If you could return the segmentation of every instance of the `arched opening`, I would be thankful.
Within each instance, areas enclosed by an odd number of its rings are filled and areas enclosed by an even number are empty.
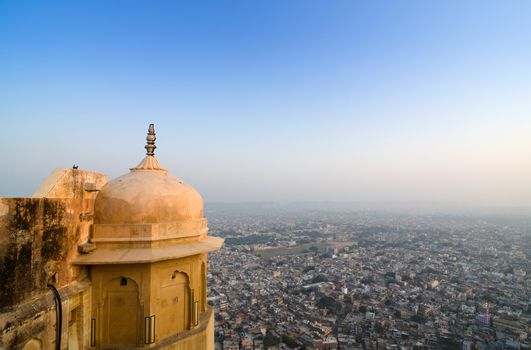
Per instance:
[[[206,265],[205,262],[202,262],[201,267],[201,285],[200,289],[201,293],[200,295],[201,301],[201,311],[206,311],[207,288]]]
[[[53,272],[48,278],[47,283],[47,285],[54,285],[54,287],[57,283],[58,275],[57,277],[57,272]]]
[[[191,302],[190,297],[189,279],[186,273],[175,271],[169,276],[165,277],[166,280],[161,281],[160,302],[159,311],[157,315],[157,333],[160,338],[164,338],[189,329],[190,325]]]
[[[104,314],[104,344],[109,345],[137,345],[140,341],[139,337],[140,317],[139,289],[137,283],[133,280],[125,277],[121,277],[110,281],[106,284],[106,292]]]
[[[42,344],[40,340],[36,339],[31,339],[23,346],[22,350],[41,350],[42,348]]]
[[[80,329],[79,328],[79,319],[81,314],[80,309],[82,308],[78,307],[70,311],[68,323],[68,350],[79,350]]]

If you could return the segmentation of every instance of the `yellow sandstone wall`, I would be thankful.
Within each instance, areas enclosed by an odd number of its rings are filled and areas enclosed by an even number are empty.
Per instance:
[[[199,326],[200,319],[195,319],[193,312],[195,301],[199,318],[207,309],[201,306],[206,304],[206,254],[202,254],[183,258],[147,264],[104,265],[91,267],[92,295],[92,313],[97,325],[96,345],[103,345],[124,342],[140,346],[154,342],[156,344],[169,337],[186,332]],[[150,339],[147,333],[146,318],[153,317],[155,326],[154,339]],[[107,330],[114,329],[112,333]]]
[[[89,229],[92,222],[94,201],[98,188],[107,181],[104,175],[81,170],[64,169],[53,172],[36,198],[0,198],[0,293],[0,349],[53,349],[55,345],[56,309],[55,300],[47,284],[55,285],[61,297],[63,309],[61,343],[62,349],[67,349],[69,338],[71,343],[70,349],[75,349],[76,343],[81,349],[87,342],[85,337],[89,329],[88,319],[91,311],[90,283],[86,268],[73,266],[69,263],[78,253],[78,244],[88,241]],[[69,332],[78,331],[70,337]]]
[[[214,350],[214,310],[208,307],[207,310],[201,314],[199,324],[195,329],[167,339],[158,344],[154,349],[175,350]]]
[[[69,350],[100,348],[102,344],[116,340],[133,338],[135,344],[126,348],[143,347],[153,349],[214,349],[214,313],[206,304],[206,253],[173,260],[144,264],[93,266],[76,266],[69,263],[79,254],[79,250],[90,249],[88,242],[93,222],[94,200],[99,190],[106,182],[105,175],[71,169],[56,169],[31,198],[0,198],[0,326],[0,349],[54,349],[56,344],[57,310],[54,297],[47,284],[53,284],[59,291],[62,309],[60,347]],[[145,318],[155,315],[156,320],[154,344],[145,345]],[[95,322],[96,347],[91,347],[91,330],[94,318]],[[199,318],[194,326],[193,302],[197,302]],[[128,281],[124,287],[120,284],[122,277]],[[112,323],[114,327],[105,326],[105,322]],[[176,319],[177,315],[184,315],[182,320]],[[136,327],[127,327],[132,322]]]

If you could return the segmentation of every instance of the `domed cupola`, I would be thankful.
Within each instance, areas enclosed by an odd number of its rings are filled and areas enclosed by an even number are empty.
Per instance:
[[[79,256],[75,261],[79,263],[106,263],[112,255],[122,262],[131,261],[174,258],[177,251],[183,250],[182,243],[193,244],[190,248],[197,247],[199,251],[212,250],[207,246],[215,241],[215,246],[221,246],[223,240],[207,236],[207,223],[203,213],[203,200],[199,193],[191,186],[169,174],[167,170],[161,167],[154,155],[156,139],[154,125],[150,123],[148,131],[145,158],[135,167],[131,168],[130,172],[107,183],[97,195],[94,206],[94,215],[91,242],[96,245],[95,251],[87,255]],[[143,248],[161,248],[157,250],[140,250]],[[121,248],[125,255],[119,256]]]
[[[91,294],[91,314],[80,319],[90,319],[90,345],[96,349],[133,349],[146,348],[169,349],[199,349],[206,350],[214,348],[214,311],[207,306],[207,256],[209,252],[221,249],[223,238],[208,236],[207,222],[203,214],[203,201],[199,193],[161,167],[154,155],[156,137],[153,123],[148,128],[146,157],[128,173],[105,184],[95,199],[93,220],[89,241],[80,245],[79,254],[73,261],[73,265],[85,265],[90,278]]]
[[[203,201],[200,195],[194,188],[173,176],[160,166],[154,155],[156,137],[153,124],[150,124],[148,132],[146,149],[148,155],[135,167],[130,169],[129,173],[115,179],[106,184],[96,198],[94,224],[142,224],[165,223],[176,223],[186,221],[194,221],[203,219]]]

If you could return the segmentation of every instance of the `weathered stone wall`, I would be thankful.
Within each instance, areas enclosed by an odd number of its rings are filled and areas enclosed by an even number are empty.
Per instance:
[[[105,175],[71,169],[59,169],[61,176],[57,176],[58,169],[45,181],[48,192],[41,191],[43,196],[49,196],[54,198],[0,198],[0,349],[21,349],[25,347],[49,349],[55,342],[55,321],[56,309],[53,295],[47,285],[52,284],[58,289],[61,296],[63,308],[62,347],[66,349],[68,345],[68,326],[76,315],[70,314],[71,308],[77,308],[79,328],[86,328],[83,309],[90,310],[90,306],[85,303],[80,307],[78,300],[91,300],[84,295],[91,292],[86,268],[71,265],[70,261],[78,255],[78,245],[88,241],[93,217],[94,199],[98,190],[106,182]]]
[[[168,338],[153,346],[152,349],[175,350],[190,350],[195,349],[210,350],[214,350],[215,346],[214,341],[214,310],[210,308],[207,308],[206,312],[202,313],[200,317],[199,324],[195,329]]]
[[[107,181],[106,175],[77,169],[67,168],[56,168],[40,186],[31,197],[36,198],[83,198],[92,197],[91,193],[96,192],[104,186]]]
[[[3,282],[0,291],[0,311],[5,312],[28,298],[33,297],[48,290],[47,284],[54,279],[57,286],[61,287],[71,282],[74,276],[67,263],[67,258],[75,253],[80,236],[78,225],[81,201],[77,200],[48,199],[44,198],[36,199],[25,198],[9,199],[1,198],[0,204],[5,214],[0,217],[0,278]]]

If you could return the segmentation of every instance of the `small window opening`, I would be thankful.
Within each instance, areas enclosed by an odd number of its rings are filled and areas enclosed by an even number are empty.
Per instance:
[[[73,309],[75,310],[71,310],[70,315],[69,321],[69,325],[70,325],[74,324],[77,320],[78,308]]]
[[[54,285],[54,287],[57,283],[57,272],[54,272],[48,279],[47,284],[50,285]]]
[[[120,279],[120,285],[122,286],[126,286],[127,284],[127,278],[123,277]]]

